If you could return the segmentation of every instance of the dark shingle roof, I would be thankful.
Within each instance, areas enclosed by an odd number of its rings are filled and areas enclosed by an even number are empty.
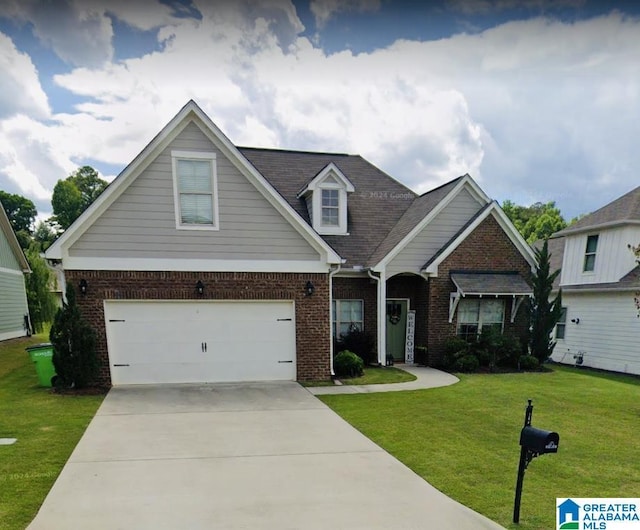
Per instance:
[[[271,184],[290,205],[311,225],[305,200],[297,197],[298,192],[326,166],[332,161],[354,185],[355,191],[348,196],[348,236],[324,235],[323,239],[343,258],[347,260],[346,267],[357,265],[366,266],[372,253],[380,245],[416,199],[418,195],[358,155],[303,152],[240,147],[238,149],[249,161]]]
[[[470,272],[452,272],[450,276],[460,293],[464,295],[532,295],[532,289],[519,273],[500,273]]]
[[[572,225],[557,233],[556,235],[566,235],[573,232],[587,230],[591,228],[606,224],[629,221],[640,221],[640,187],[638,187],[594,212],[584,217]]]

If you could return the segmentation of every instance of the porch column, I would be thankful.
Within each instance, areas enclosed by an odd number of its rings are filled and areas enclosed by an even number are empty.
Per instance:
[[[378,324],[377,328],[378,336],[378,362],[384,367],[386,363],[386,274],[384,270],[380,272],[380,278],[378,282]]]

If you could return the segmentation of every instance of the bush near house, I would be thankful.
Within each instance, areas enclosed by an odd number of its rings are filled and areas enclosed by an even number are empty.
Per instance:
[[[373,336],[369,333],[354,327],[346,333],[340,335],[340,338],[337,342],[335,351],[341,352],[346,350],[354,353],[361,358],[365,365],[373,364],[377,364],[377,358],[375,348],[375,342]]]
[[[337,377],[359,377],[363,375],[364,371],[364,362],[360,357],[351,351],[346,350],[338,353],[334,360],[334,369]]]

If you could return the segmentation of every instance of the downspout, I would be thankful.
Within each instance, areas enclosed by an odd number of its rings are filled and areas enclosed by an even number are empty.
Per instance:
[[[341,264],[338,264],[336,269],[330,270],[329,275],[329,328],[331,337],[330,338],[330,370],[331,376],[335,376],[334,365],[334,341],[332,329],[332,325],[333,323],[332,318],[333,296],[333,278],[341,269]]]
[[[386,320],[386,282],[384,272],[380,272],[380,276],[373,275],[371,269],[367,269],[368,276],[377,282],[377,311],[378,315],[377,330],[378,358],[379,365],[384,366],[386,363],[386,330],[385,326]]]

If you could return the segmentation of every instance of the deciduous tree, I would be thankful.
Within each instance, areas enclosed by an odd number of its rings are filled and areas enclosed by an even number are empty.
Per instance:
[[[51,291],[52,275],[44,260],[40,255],[40,248],[38,243],[32,242],[25,253],[27,259],[32,273],[25,275],[25,282],[28,305],[32,325],[35,332],[41,332],[44,324],[52,321],[56,312],[56,303],[55,296]]]
[[[4,191],[0,190],[0,200],[20,244],[24,250],[28,247],[33,230],[33,226],[37,213],[36,207],[32,201],[18,194],[11,194]]]
[[[57,222],[64,231],[93,203],[93,202],[102,192],[107,187],[108,183],[99,177],[97,171],[89,166],[83,166],[77,170],[64,180],[59,180],[54,188],[52,197],[53,221]]]
[[[532,244],[537,241],[547,239],[554,233],[565,228],[568,225],[553,201],[545,203],[538,202],[530,206],[523,206],[517,205],[509,200],[505,200],[502,205],[502,209],[512,222],[516,228],[528,243]]]

